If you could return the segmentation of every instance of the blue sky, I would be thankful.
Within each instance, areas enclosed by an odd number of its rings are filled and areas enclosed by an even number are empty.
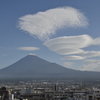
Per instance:
[[[6,1],[8,0],[2,0],[0,4],[0,57],[0,68],[3,68],[14,63],[15,62],[24,57],[30,53],[34,54],[42,58],[51,62],[55,62],[68,68],[71,68],[81,70],[100,71],[100,36],[99,34],[100,30],[99,25],[100,27],[100,19],[99,21],[100,15],[100,1],[98,0],[74,0],[76,1],[68,0],[15,0],[17,1],[12,0]]]

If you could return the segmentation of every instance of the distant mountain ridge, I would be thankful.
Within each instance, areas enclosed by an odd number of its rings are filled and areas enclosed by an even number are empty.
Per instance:
[[[99,78],[100,74],[100,72],[96,72],[84,71],[80,71],[66,68],[62,66],[55,63],[51,63],[34,55],[27,55],[27,56],[23,58],[15,63],[7,67],[0,70],[0,78],[29,78],[27,77],[32,78],[91,78],[91,77],[95,78]]]

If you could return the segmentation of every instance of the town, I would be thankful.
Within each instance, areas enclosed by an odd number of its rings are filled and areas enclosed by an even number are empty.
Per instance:
[[[80,80],[82,81],[77,80],[79,81],[69,80],[50,80],[44,79],[46,80],[30,80],[32,81],[27,80],[23,81],[24,80],[17,81],[13,82],[15,81],[1,81],[0,84],[0,100],[100,100],[100,80],[90,81],[92,80],[88,81],[84,81]]]

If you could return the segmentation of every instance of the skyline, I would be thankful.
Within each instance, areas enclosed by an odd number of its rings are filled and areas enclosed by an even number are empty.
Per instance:
[[[14,63],[27,55],[31,53],[36,55],[48,61],[57,63],[68,68],[80,70],[96,71],[100,71],[100,34],[99,36],[100,27],[99,29],[100,23],[99,19],[100,17],[100,11],[99,13],[100,5],[100,1],[88,0],[90,1],[75,0],[78,2],[66,0],[61,1],[61,0],[56,1],[50,0],[52,1],[46,0],[42,1],[36,0],[32,1],[34,0],[26,1],[28,0],[20,1],[15,1],[11,0],[9,1],[1,1],[0,7],[1,17],[0,15],[1,20],[0,27],[1,25],[0,36],[0,62],[0,68],[3,68],[8,66]]]

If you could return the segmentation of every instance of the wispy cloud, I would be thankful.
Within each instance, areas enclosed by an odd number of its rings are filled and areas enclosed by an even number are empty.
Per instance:
[[[100,51],[84,51],[76,55],[64,56],[66,57],[61,58],[61,60],[83,60],[88,58],[99,57],[100,57]]]
[[[90,43],[94,41],[93,40],[89,35],[79,35],[77,36],[65,36],[52,39],[49,40],[44,43],[44,45],[50,49],[51,50],[57,53],[62,55],[77,54],[84,52],[85,51],[81,49],[87,47],[92,44]]]
[[[72,55],[70,56],[66,56],[63,58],[60,59],[62,60],[83,60],[85,58],[81,56]]]
[[[16,49],[18,49],[18,50],[31,51],[39,50],[39,48],[37,47],[20,47]]]
[[[75,63],[71,62],[64,62],[63,65],[64,67],[71,68],[71,66]]]
[[[100,37],[99,37],[95,39],[94,38],[93,45],[100,45]]]
[[[100,58],[99,60],[93,59],[87,59],[89,60],[84,60],[84,65],[79,69],[84,71],[86,70],[89,71],[100,71]]]
[[[100,56],[100,51],[85,51],[79,54],[78,55],[84,58],[88,58]]]
[[[20,29],[25,31],[29,33],[29,34],[42,40],[46,39],[46,40],[50,38],[50,36],[53,36],[51,35],[56,34],[56,30],[66,27],[84,27],[88,25],[88,23],[87,19],[82,12],[81,12],[77,9],[70,7],[59,7],[61,8],[50,9],[46,11],[42,12],[39,12],[35,14],[26,15],[22,17],[19,18],[19,25],[17,25],[21,28]]]

